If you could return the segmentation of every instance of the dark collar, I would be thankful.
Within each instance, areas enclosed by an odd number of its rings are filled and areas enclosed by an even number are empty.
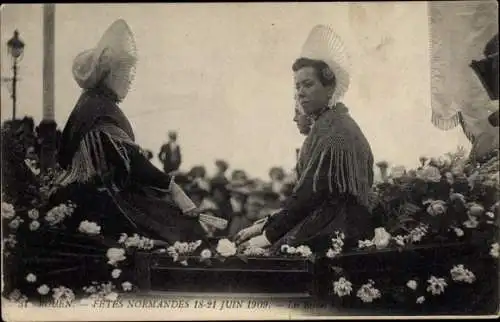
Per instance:
[[[329,106],[328,108],[327,106],[323,108],[316,113],[314,113],[311,117],[313,121],[315,121],[319,119],[319,117],[320,117],[324,114],[329,110]]]

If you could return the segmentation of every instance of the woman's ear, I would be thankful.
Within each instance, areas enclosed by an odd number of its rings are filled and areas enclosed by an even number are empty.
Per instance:
[[[335,92],[335,88],[336,88],[335,84],[331,84],[333,85],[329,85],[325,86],[327,87],[327,92],[329,101],[331,101],[332,98]]]

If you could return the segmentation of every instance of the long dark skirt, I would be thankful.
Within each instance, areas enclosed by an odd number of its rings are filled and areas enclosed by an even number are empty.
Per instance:
[[[78,206],[74,215],[65,222],[65,226],[70,230],[77,229],[82,220],[94,221],[101,226],[101,233],[107,237],[118,238],[121,233],[131,234],[136,233],[148,238],[157,239],[173,243],[177,241],[190,241],[204,238],[204,232],[197,219],[185,216],[177,206],[166,197],[158,194],[153,191],[142,188],[131,188],[125,191],[116,192],[111,189],[99,189],[93,185],[73,185],[58,193],[51,204],[65,202],[70,199]]]
[[[331,245],[331,239],[335,236],[335,232],[341,232],[345,234],[344,249],[355,247],[359,239],[372,238],[374,226],[372,216],[366,208],[349,199],[338,199],[336,200],[327,200],[320,205],[291,230],[271,246],[270,251],[278,254],[282,245],[286,244],[290,246],[309,245],[314,252],[321,253],[326,252]]]

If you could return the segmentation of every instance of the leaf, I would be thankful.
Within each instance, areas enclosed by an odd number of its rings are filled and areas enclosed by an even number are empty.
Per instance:
[[[338,266],[330,266],[330,267],[335,273],[336,274],[340,275],[341,274],[343,273],[343,268]]]
[[[239,254],[235,257],[237,257],[241,260],[246,264],[248,264],[248,260],[247,256],[246,256],[242,254]]]

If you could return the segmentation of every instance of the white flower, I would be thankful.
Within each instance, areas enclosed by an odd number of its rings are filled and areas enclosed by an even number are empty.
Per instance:
[[[26,277],[26,281],[30,282],[28,283],[32,283],[36,282],[37,278],[36,275],[35,275],[31,273],[29,273]]]
[[[287,251],[286,249],[287,254],[291,254],[292,255],[297,253],[297,249],[295,247],[291,246],[287,248]]]
[[[85,220],[81,222],[78,229],[79,232],[84,233],[90,235],[96,235],[100,234],[101,228],[101,227],[94,222],[90,222],[90,221]]]
[[[427,292],[431,292],[434,295],[438,295],[444,292],[445,286],[446,288],[447,284],[444,278],[436,278],[435,276],[431,276],[429,280],[428,281],[429,285],[427,288]]]
[[[120,285],[122,285],[122,289],[125,291],[131,291],[132,289],[132,284],[130,282],[126,281],[127,282],[124,282]]]
[[[14,248],[15,247],[17,243],[16,236],[13,234],[9,234],[8,237],[4,238],[4,244],[9,247],[12,248]]]
[[[375,245],[377,249],[382,249],[388,246],[391,236],[383,227],[380,227],[375,229],[375,236],[373,240],[373,242]]]
[[[396,243],[399,246],[403,246],[401,247],[405,246],[405,237],[401,236],[402,235],[398,235],[393,238],[393,239]]]
[[[34,220],[30,223],[29,228],[31,231],[35,231],[40,227],[40,223],[36,220]]]
[[[468,205],[468,213],[470,216],[477,217],[481,216],[484,212],[485,210],[483,206],[479,204],[475,203],[471,203],[469,204]]]
[[[16,213],[13,205],[5,202],[2,202],[2,206],[1,211],[2,218],[8,219],[12,219],[15,215]]]
[[[475,276],[470,270],[466,269],[465,269],[464,265],[460,264],[461,265],[454,266],[450,271],[453,281],[466,283],[471,284],[476,280]]]
[[[409,280],[406,285],[409,288],[413,290],[416,290],[418,285],[416,281],[414,280]]]
[[[445,175],[446,180],[451,186],[454,182],[454,177],[452,173],[450,172],[446,172]]]
[[[425,297],[423,296],[421,296],[417,298],[416,301],[417,304],[421,304],[424,303],[425,299]]]
[[[118,298],[118,294],[115,292],[111,292],[106,295],[105,295],[104,299],[110,301],[116,301]]]
[[[217,252],[224,257],[227,257],[232,256],[237,253],[236,252],[236,246],[234,243],[227,239],[222,239],[218,241],[218,243],[216,249]]]
[[[335,257],[340,253],[331,248],[329,248],[326,254],[326,256],[329,258],[333,258]]]
[[[424,236],[426,235],[427,231],[427,227],[425,226],[422,226],[418,227],[414,228],[416,229],[411,230],[408,237],[411,241],[412,242],[417,242],[421,241]]]
[[[423,180],[431,182],[440,182],[442,176],[438,168],[433,166],[427,166],[426,168],[419,172],[417,172],[418,177]]]
[[[379,290],[373,287],[374,283],[373,281],[368,282],[370,283],[364,284],[363,284],[357,292],[357,297],[359,297],[362,301],[366,303],[369,303],[374,302],[372,301],[381,297],[381,294]]]
[[[460,193],[451,193],[450,196],[450,201],[453,201],[451,202],[458,200],[462,202],[464,205],[466,202],[466,200],[464,195]]]
[[[187,260],[184,260],[179,263],[184,266],[188,266],[188,264]]]
[[[75,207],[74,205],[70,203],[69,205],[63,204],[61,204],[53,208],[46,214],[45,219],[50,225],[55,225],[59,223],[65,219],[66,217],[71,215],[74,211]]]
[[[287,253],[288,249],[290,246],[286,244],[282,245],[281,245],[280,249],[282,253]]]
[[[464,235],[464,231],[461,228],[455,227],[453,229],[455,233],[458,237],[462,237]]]
[[[500,250],[500,246],[499,243],[495,243],[491,245],[490,254],[492,257],[497,258],[499,257]]]
[[[342,240],[345,239],[345,234],[341,231],[335,231],[336,238],[333,239],[338,239]]]
[[[469,219],[462,224],[467,228],[471,229],[475,228],[479,225],[479,221],[473,216],[469,216]]]
[[[358,248],[360,249],[367,248],[373,246],[374,246],[374,244],[372,240],[359,240],[358,243]]]
[[[486,216],[492,219],[496,218],[495,217],[495,214],[493,212],[489,211],[487,213],[486,211]]]
[[[56,301],[73,301],[75,298],[75,296],[72,290],[63,286],[60,286],[56,288],[53,288],[53,299]]]
[[[96,286],[92,285],[90,286],[84,286],[83,289],[86,293],[88,293],[92,294],[97,292],[97,290]]]
[[[45,284],[42,285],[37,288],[37,292],[41,295],[46,295],[50,292],[50,288]]]
[[[36,162],[35,160],[25,159],[24,162],[25,164],[35,176],[38,176],[40,174],[41,170],[36,166]]]
[[[350,295],[353,289],[352,287],[352,283],[343,277],[341,277],[337,282],[336,280],[333,284],[334,288],[334,293],[340,297],[347,296],[345,295]]]
[[[172,257],[174,263],[175,262],[178,260],[179,254],[178,255],[177,251],[174,246],[169,246],[166,251],[167,251],[168,255]]]
[[[297,253],[304,257],[308,257],[312,255],[312,251],[311,250],[308,246],[304,245],[301,245],[296,248]]]
[[[114,279],[120,278],[118,277],[120,276],[122,271],[119,269],[113,269],[112,273],[111,274]]]
[[[205,249],[200,253],[200,257],[203,259],[208,259],[212,257],[212,251],[211,253],[210,249]]]
[[[39,217],[39,211],[36,209],[31,209],[28,213],[28,217],[33,220],[37,220]]]
[[[18,217],[16,217],[9,223],[9,227],[12,229],[17,229],[24,220],[17,216]]]
[[[135,234],[134,235],[130,237],[126,234],[122,233],[118,242],[121,244],[124,244],[126,248],[134,247],[137,248],[147,250],[152,249],[154,246],[154,240]]]
[[[127,240],[128,236],[126,233],[122,233],[120,236],[119,240],[118,241],[119,244],[121,244],[125,242]]]
[[[122,248],[109,248],[106,255],[108,259],[108,264],[112,265],[116,265],[119,261],[122,261],[126,259],[125,254],[125,250]]]
[[[19,291],[21,290],[16,289],[12,291],[8,296],[9,300],[14,301],[18,301],[22,296],[21,292]]]
[[[444,201],[440,200],[432,200],[427,208],[427,212],[429,215],[434,216],[441,215],[445,213],[447,209],[446,203]]]

